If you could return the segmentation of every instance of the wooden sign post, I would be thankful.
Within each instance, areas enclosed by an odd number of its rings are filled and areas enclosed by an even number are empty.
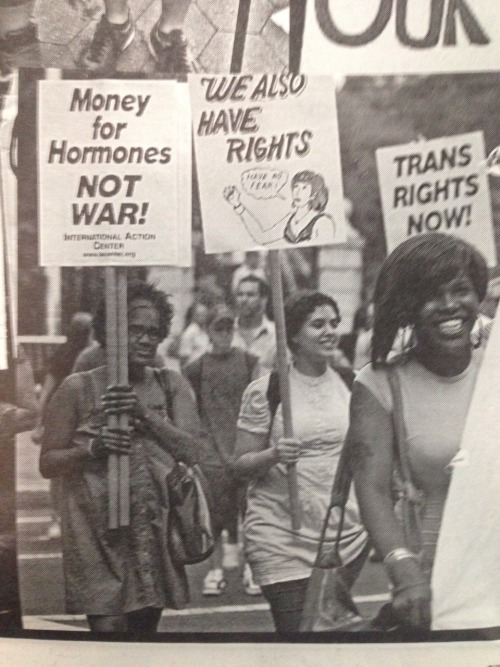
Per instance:
[[[269,256],[269,263],[271,274],[271,288],[273,311],[276,328],[277,350],[276,362],[279,380],[281,402],[284,431],[284,437],[293,437],[293,427],[288,369],[287,348],[284,309],[283,291],[281,269],[281,250],[271,250]],[[301,515],[299,499],[296,464],[289,464],[287,472],[287,476],[292,526],[293,530],[299,530],[301,526]]]

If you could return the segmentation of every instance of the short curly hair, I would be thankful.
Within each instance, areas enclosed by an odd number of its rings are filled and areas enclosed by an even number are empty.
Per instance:
[[[307,290],[303,289],[296,292],[288,298],[285,304],[285,325],[288,348],[293,352],[297,351],[293,339],[300,331],[310,314],[314,312],[316,308],[325,305],[331,306],[335,312],[340,323],[340,312],[336,301],[330,296],[315,290]]]
[[[437,287],[446,283],[454,278],[464,269],[470,279],[479,300],[483,300],[486,293],[488,278],[488,269],[483,255],[469,243],[451,235],[433,232],[408,239],[399,245],[386,259],[381,268],[376,284],[374,296],[375,310],[374,329],[372,341],[372,362],[375,366],[385,364],[399,329],[413,325],[422,306],[435,292]]]
[[[143,299],[150,302],[154,306],[158,312],[160,321],[159,327],[162,340],[168,336],[173,315],[173,308],[168,299],[168,295],[158,289],[151,283],[137,280],[129,283],[127,289],[127,304],[130,305],[134,300]],[[105,299],[102,299],[99,304],[95,313],[93,322],[95,338],[102,346],[105,346],[106,336],[106,314]]]

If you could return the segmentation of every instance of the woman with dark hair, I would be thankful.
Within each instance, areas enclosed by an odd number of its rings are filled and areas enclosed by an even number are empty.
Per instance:
[[[355,485],[363,520],[378,552],[383,559],[392,585],[393,607],[402,624],[427,630],[431,619],[431,600],[430,577],[443,509],[450,480],[449,465],[459,448],[464,425],[482,356],[482,348],[472,344],[471,335],[487,285],[487,268],[483,256],[466,242],[448,235],[432,233],[406,240],[387,258],[380,271],[374,297],[375,315],[371,363],[361,370],[355,380],[351,404],[351,439],[353,450]],[[396,516],[393,505],[393,470],[395,463],[394,444],[396,436],[393,420],[394,405],[390,382],[390,373],[396,378],[405,433],[404,448],[408,455],[410,473],[414,500],[419,499],[421,529],[422,554],[413,553],[405,542],[403,528]],[[411,339],[403,353],[388,360],[397,335],[403,329],[412,331]]]
[[[173,466],[175,459],[190,464],[196,461],[197,414],[194,398],[187,381],[176,372],[152,368],[158,344],[168,333],[173,309],[163,293],[146,283],[135,283],[128,288],[128,369],[130,386],[107,386],[106,366],[71,375],[63,381],[48,405],[39,469],[44,477],[62,479],[61,504],[63,560],[65,577],[67,612],[87,614],[91,632],[151,632],[155,630],[164,606],[179,607],[187,603],[187,581],[184,569],[171,561],[166,547],[166,527],[160,519],[160,509],[163,499],[154,483],[153,468],[156,462]],[[130,464],[130,527],[111,531],[108,527],[108,496],[107,461],[110,454],[128,455]],[[129,418],[129,428],[112,428],[107,425],[107,416],[126,414]],[[96,336],[103,341],[104,327],[104,308],[100,307],[94,321]]]
[[[289,372],[294,438],[283,438],[283,423],[279,397],[273,396],[274,376],[265,376],[251,383],[243,396],[238,425],[235,472],[249,481],[244,528],[246,558],[250,564],[256,581],[271,606],[274,622],[278,632],[298,632],[308,582],[318,549],[321,529],[329,502],[334,478],[348,425],[349,391],[340,377],[328,363],[338,343],[337,327],[341,319],[336,302],[327,295],[312,291],[299,291],[288,300],[285,307],[286,332],[293,359]],[[356,499],[351,495],[346,510],[340,549],[350,583],[354,582],[363,564],[367,549],[367,535],[360,523]],[[297,464],[297,469],[302,525],[298,531],[292,529],[287,484],[287,464]],[[326,538],[332,545],[336,535],[337,517],[333,515]]]
[[[229,186],[224,189],[224,197],[241,219],[251,237],[260,245],[270,244],[284,239],[290,243],[295,244],[307,241],[312,241],[316,244],[331,244],[335,236],[335,225],[330,215],[324,213],[329,197],[329,192],[322,175],[309,170],[305,170],[295,174],[291,180],[292,200],[292,209],[281,219],[269,227],[264,225],[241,203],[239,190],[233,186]]]

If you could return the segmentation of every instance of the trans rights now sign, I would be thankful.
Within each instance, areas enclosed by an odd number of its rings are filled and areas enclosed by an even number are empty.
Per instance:
[[[311,74],[368,74],[372,75],[479,71],[498,69],[498,54],[500,46],[500,13],[497,0],[307,0],[307,6],[302,53],[302,71]]]
[[[169,81],[139,81],[97,80],[91,81],[50,80],[38,82],[38,153],[40,240],[40,262],[41,266],[186,265],[190,260],[191,198],[191,145],[189,99],[187,85]]]
[[[496,266],[496,257],[488,176],[486,169],[484,139],[481,131],[383,148],[376,150],[376,158],[387,248],[389,253],[406,238],[429,232],[440,232],[454,234],[475,245],[485,256],[490,266]]]

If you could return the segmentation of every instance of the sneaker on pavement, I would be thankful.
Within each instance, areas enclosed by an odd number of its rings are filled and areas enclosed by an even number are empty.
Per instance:
[[[135,26],[130,16],[125,24],[113,24],[108,21],[104,14],[97,26],[91,43],[86,53],[82,56],[81,63],[86,70],[95,75],[112,75],[116,70],[117,62],[121,54],[132,42],[135,36]]]
[[[210,570],[205,577],[203,584],[203,596],[220,596],[224,591],[227,585],[227,583],[224,578],[223,570],[219,568],[215,568],[217,569]]]
[[[252,572],[250,567],[247,563],[244,568],[243,578],[243,582],[244,590],[247,595],[253,596],[257,596],[262,595],[261,587],[254,582]]]
[[[62,534],[61,531],[61,527],[58,521],[54,520],[50,525],[47,530],[46,537],[51,540],[60,539]]]
[[[238,568],[240,564],[239,557],[240,549],[238,544],[226,543],[223,546],[223,556],[222,565],[224,569],[233,569]]]
[[[8,67],[41,67],[42,63],[40,47],[37,34],[37,26],[30,21],[27,25],[20,29],[7,32],[6,36],[0,39],[0,65],[1,69]]]
[[[160,31],[156,23],[151,32],[149,43],[151,52],[157,64],[157,69],[162,72],[170,74],[189,74],[192,70],[192,59],[190,54],[187,40],[182,31],[177,28],[166,33]]]

